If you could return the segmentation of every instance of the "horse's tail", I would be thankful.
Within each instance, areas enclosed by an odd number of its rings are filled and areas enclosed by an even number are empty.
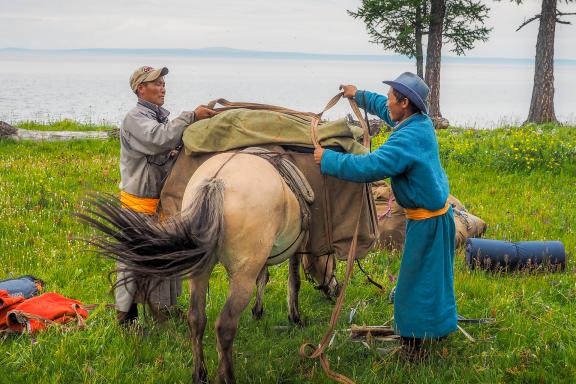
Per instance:
[[[123,270],[131,272],[131,279],[170,278],[181,277],[201,271],[210,263],[222,241],[224,224],[223,206],[224,202],[224,182],[220,179],[207,179],[198,186],[193,202],[189,208],[177,216],[171,217],[162,222],[136,213],[131,210],[122,208],[118,198],[109,195],[91,199],[91,208],[86,209],[86,214],[78,214],[81,220],[104,234],[93,238],[87,241],[98,248],[100,253],[124,264]]]

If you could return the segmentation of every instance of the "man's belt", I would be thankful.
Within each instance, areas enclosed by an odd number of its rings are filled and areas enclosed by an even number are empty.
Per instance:
[[[151,215],[156,214],[158,206],[160,199],[156,198],[144,198],[133,195],[128,193],[124,191],[120,191],[120,198],[121,204],[123,208],[127,208],[135,212]]]
[[[424,208],[417,208],[413,209],[405,208],[405,213],[407,218],[413,220],[422,220],[442,215],[446,213],[450,207],[450,203],[446,203],[444,207],[438,210],[432,211],[428,210]]]

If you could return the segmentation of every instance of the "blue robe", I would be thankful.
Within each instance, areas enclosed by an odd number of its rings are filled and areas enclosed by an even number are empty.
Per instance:
[[[394,305],[394,321],[396,332],[403,337],[432,338],[445,336],[457,329],[457,317],[455,300],[453,267],[455,248],[455,226],[451,207],[445,214],[424,220],[407,220],[405,244],[396,289]],[[397,201],[403,208],[424,208],[432,211],[441,209],[445,206],[449,193],[448,179],[440,163],[437,139],[431,120],[427,115],[419,113],[411,116],[396,127],[385,143],[372,153],[361,155],[345,154],[325,149],[321,163],[321,172],[346,180],[365,183],[391,178],[391,186]],[[355,98],[359,106],[378,116],[392,126],[396,125],[390,118],[387,106],[387,97],[367,91],[358,91]]]

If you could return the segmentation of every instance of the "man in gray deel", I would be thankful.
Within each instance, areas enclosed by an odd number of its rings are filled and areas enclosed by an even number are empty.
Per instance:
[[[172,121],[168,120],[169,112],[163,108],[165,93],[164,76],[169,73],[166,67],[155,69],[148,66],[137,68],[130,78],[131,89],[138,97],[137,105],[127,113],[120,127],[120,170],[121,176],[120,191],[121,205],[125,208],[146,216],[156,215],[162,186],[173,163],[176,153],[175,149],[181,145],[183,132],[193,122],[214,116],[216,112],[204,106],[199,106],[193,111],[185,111]],[[143,302],[144,296],[142,290],[148,283],[153,289],[149,295],[147,303],[152,306],[152,312],[162,318],[177,302],[177,298],[181,292],[181,280],[158,280],[145,282],[130,280],[130,272],[125,266],[119,263],[115,297],[118,323],[124,326],[135,321],[138,315],[137,302]]]

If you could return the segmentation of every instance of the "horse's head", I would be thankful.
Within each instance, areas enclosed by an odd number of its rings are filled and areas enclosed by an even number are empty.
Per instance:
[[[306,254],[302,254],[302,264],[306,277],[315,284],[315,288],[323,292],[330,299],[337,297],[340,292],[341,285],[337,280],[335,275],[336,267],[335,257],[332,255],[328,255],[316,257]]]

